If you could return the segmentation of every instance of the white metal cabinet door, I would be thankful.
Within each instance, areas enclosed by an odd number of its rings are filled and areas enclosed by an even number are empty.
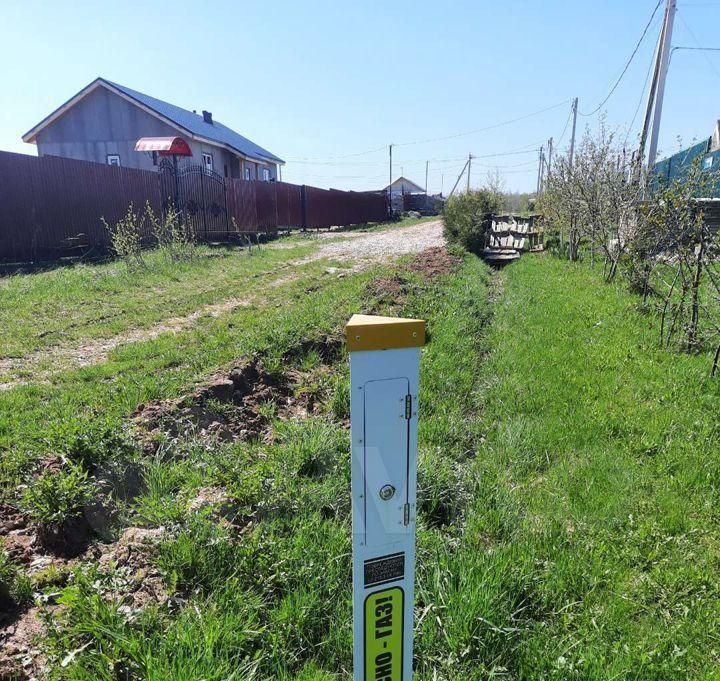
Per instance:
[[[396,542],[404,538],[409,530],[405,517],[408,491],[408,423],[405,404],[409,393],[409,383],[406,377],[366,382],[364,392],[365,512],[366,546],[379,546]],[[392,488],[392,496],[385,498],[389,493]]]

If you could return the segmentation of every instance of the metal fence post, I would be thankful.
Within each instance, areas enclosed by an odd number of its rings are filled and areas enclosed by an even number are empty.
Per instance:
[[[307,228],[307,190],[306,185],[302,184],[301,187],[301,227],[304,232]]]

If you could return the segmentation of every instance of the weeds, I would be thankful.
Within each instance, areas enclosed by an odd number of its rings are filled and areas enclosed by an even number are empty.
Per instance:
[[[93,498],[95,492],[86,472],[77,464],[69,462],[57,471],[47,470],[32,482],[25,491],[22,497],[22,505],[31,518],[36,523],[40,542],[50,549],[62,553],[74,554],[79,552],[86,545],[91,528],[84,516],[85,508]]]
[[[11,559],[0,542],[0,613],[22,605],[26,603],[31,599],[33,591],[32,582],[19,568]]]
[[[150,225],[160,251],[170,263],[181,262],[190,262],[198,257],[196,231],[192,221],[182,222],[182,214],[173,207],[169,207],[162,216],[156,215],[150,205],[146,203],[145,212],[147,221]]]
[[[102,216],[101,221],[109,233],[113,252],[124,261],[128,271],[132,272],[144,269],[146,265],[143,255],[143,241],[145,237],[145,226],[146,216],[136,213],[131,203],[125,216],[112,226]]]

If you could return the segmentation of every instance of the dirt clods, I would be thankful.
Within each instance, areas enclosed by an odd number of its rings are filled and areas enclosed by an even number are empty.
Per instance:
[[[37,540],[43,548],[58,556],[72,558],[78,556],[86,550],[92,533],[92,528],[84,515],[69,516],[61,522],[43,524],[39,524],[37,528]]]
[[[312,395],[297,389],[302,382],[302,370],[290,370],[276,373],[267,370],[260,358],[256,357],[248,362],[237,366],[222,374],[214,376],[189,394],[176,399],[164,400],[139,406],[133,416],[138,437],[146,451],[156,451],[162,441],[199,437],[227,442],[252,440],[264,436],[272,416],[285,413],[290,415],[312,412],[315,406]],[[339,337],[327,337],[319,340],[304,340],[288,351],[282,359],[281,365],[294,364],[312,355],[322,365],[329,365],[336,361],[342,352],[343,340]]]
[[[41,666],[42,654],[38,647],[38,641],[45,631],[40,618],[40,608],[33,607],[5,626],[0,621],[0,681],[28,681],[37,678],[36,674]]]
[[[431,247],[415,255],[410,262],[397,268],[393,274],[372,280],[367,287],[367,294],[375,300],[376,309],[389,307],[394,308],[402,306],[406,301],[414,286],[411,280],[410,274],[417,275],[426,280],[432,280],[448,274],[462,261],[461,257],[450,254],[445,247]]]
[[[406,301],[409,290],[407,280],[399,273],[386,277],[380,277],[370,282],[367,287],[367,293],[381,305],[389,305],[400,306]]]
[[[408,269],[422,276],[423,278],[431,280],[441,276],[449,274],[462,260],[461,257],[450,254],[445,247],[434,247],[425,250],[415,255],[409,264]]]

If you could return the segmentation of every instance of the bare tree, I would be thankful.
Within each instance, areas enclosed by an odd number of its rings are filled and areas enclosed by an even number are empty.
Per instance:
[[[720,273],[717,268],[720,245],[718,238],[706,221],[698,197],[709,196],[718,175],[701,170],[699,161],[690,166],[683,175],[669,182],[656,179],[643,206],[635,238],[642,247],[642,266],[647,275],[646,288],[652,292],[658,301],[660,317],[660,343],[666,346],[674,344],[689,352],[699,351],[720,334]]]
[[[637,185],[628,181],[628,173],[623,161],[624,157],[613,136],[602,123],[596,136],[587,131],[576,149],[574,162],[571,168],[567,154],[557,157],[542,200],[545,213],[555,223],[562,243],[565,229],[568,235],[567,255],[570,260],[579,260],[581,253],[581,245],[586,244],[593,265],[598,252],[603,256],[605,280],[610,281],[616,276],[621,255],[632,233],[640,193]]]

